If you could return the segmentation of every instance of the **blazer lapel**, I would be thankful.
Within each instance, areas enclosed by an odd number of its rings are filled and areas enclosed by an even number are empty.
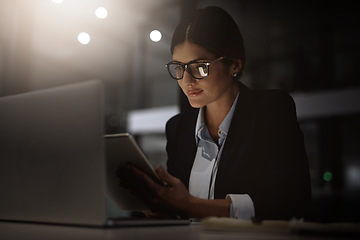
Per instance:
[[[252,104],[254,100],[254,96],[249,88],[240,83],[239,85],[240,91],[238,100],[232,120],[230,126],[229,131],[220,160],[215,184],[217,185],[218,179],[222,180],[224,175],[227,171],[227,167],[231,161],[242,161],[231,156],[234,154],[234,150],[239,148],[248,135],[248,130],[250,125],[252,112],[253,110]],[[216,188],[215,186],[215,198],[216,196]]]

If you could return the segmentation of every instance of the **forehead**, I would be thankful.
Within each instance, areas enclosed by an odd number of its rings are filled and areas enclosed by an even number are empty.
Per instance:
[[[185,63],[194,60],[211,60],[216,57],[213,53],[202,47],[196,44],[186,41],[184,42],[179,44],[174,48],[173,55],[173,60],[179,61]]]

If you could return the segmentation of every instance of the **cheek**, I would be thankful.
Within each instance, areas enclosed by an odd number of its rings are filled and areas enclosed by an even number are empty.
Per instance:
[[[208,81],[205,87],[209,95],[218,95],[223,93],[224,92],[233,85],[233,80],[232,78],[228,78],[228,76],[220,75],[216,76],[216,78],[212,78],[211,81]]]
[[[184,85],[182,82],[183,81],[177,81],[178,84],[180,88],[184,91],[184,87],[183,89]]]
[[[206,80],[205,78],[206,82],[204,81],[201,88],[206,89],[207,92],[212,93],[212,92],[216,92],[221,88],[222,88],[223,79],[218,75],[214,75],[210,77],[210,75]]]

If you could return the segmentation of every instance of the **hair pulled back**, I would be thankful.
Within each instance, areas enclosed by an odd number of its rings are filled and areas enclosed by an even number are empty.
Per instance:
[[[237,25],[233,19],[226,11],[219,7],[212,6],[196,10],[193,15],[178,25],[173,35],[171,46],[171,53],[173,53],[174,49],[177,45],[186,41],[196,44],[214,53],[219,57],[223,56],[232,59],[240,59],[242,63],[242,70],[238,74],[236,78],[238,79],[242,76],[242,72],[246,62],[244,45],[242,36]]]

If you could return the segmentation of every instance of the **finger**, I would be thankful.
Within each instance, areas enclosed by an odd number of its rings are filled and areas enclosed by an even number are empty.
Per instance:
[[[160,179],[166,183],[168,185],[173,186],[177,184],[178,184],[179,180],[168,173],[162,166],[158,165],[155,169],[156,172]]]
[[[134,166],[130,166],[132,173],[135,175],[139,182],[141,182],[142,186],[146,185],[149,189],[151,191],[153,191],[159,188],[161,186],[155,182],[152,178],[138,168]]]

